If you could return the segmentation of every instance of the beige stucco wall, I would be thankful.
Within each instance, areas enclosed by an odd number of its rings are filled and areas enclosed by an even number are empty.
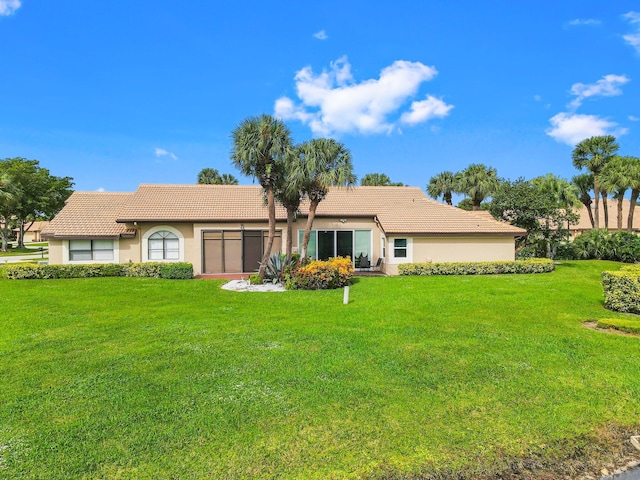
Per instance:
[[[393,239],[406,237],[390,237],[388,249],[389,257],[386,272],[391,275],[397,275],[399,263],[424,262],[450,262],[515,260],[515,242],[513,237],[507,236],[429,236],[427,237],[414,237],[410,239],[409,254],[406,259],[393,259]]]
[[[48,239],[49,247],[49,260],[48,260],[50,264],[63,264],[63,242],[69,242],[66,240],[62,240]]]

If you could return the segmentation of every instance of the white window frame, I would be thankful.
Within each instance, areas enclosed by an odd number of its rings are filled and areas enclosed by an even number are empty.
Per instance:
[[[167,225],[158,225],[147,230],[142,237],[141,247],[142,251],[141,254],[142,262],[184,262],[184,237],[178,229]],[[167,231],[177,236],[179,247],[179,254],[177,259],[157,260],[149,260],[149,237],[154,234],[161,231]]]
[[[84,238],[75,239],[65,240],[62,244],[62,264],[84,264],[107,263],[119,263],[119,240],[117,239]],[[87,240],[91,241],[96,240],[111,240],[113,243],[113,259],[105,260],[71,260],[70,257],[70,242],[74,240]]]
[[[413,262],[413,238],[409,237],[400,236],[396,237],[389,237],[389,263],[392,264],[410,263]],[[395,257],[395,240],[406,240],[406,257]]]

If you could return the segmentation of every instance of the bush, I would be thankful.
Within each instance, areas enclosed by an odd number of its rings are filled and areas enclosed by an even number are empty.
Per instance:
[[[249,278],[250,285],[261,285],[263,282],[263,280],[261,279],[259,274],[252,274]]]
[[[315,260],[308,263],[293,270],[286,284],[287,289],[302,289],[307,290],[330,289],[340,288],[350,284],[354,269],[350,257],[337,257],[326,261]]]
[[[556,260],[575,260],[579,258],[577,254],[576,249],[573,243],[563,243],[556,246],[556,252],[554,258]]]
[[[626,270],[602,272],[602,282],[605,300],[604,304],[606,308],[619,312],[640,314],[640,268]]]
[[[618,261],[629,263],[634,263],[640,261],[640,237],[635,234],[627,232],[619,232],[611,233],[604,229],[593,229],[582,234],[575,239],[573,243],[576,255],[576,258],[587,259],[600,259]]]
[[[186,263],[160,263],[153,262],[147,263],[107,264],[81,264],[47,265],[32,264],[6,265],[2,270],[4,278],[17,280],[28,279],[56,279],[125,276],[130,277],[148,277],[174,279],[192,278],[193,274],[192,264]]]
[[[279,253],[274,253],[269,259],[265,271],[265,279],[274,283],[282,282],[286,280],[293,270],[297,267],[299,256],[293,257],[287,262],[286,259],[286,255]]]
[[[548,259],[531,259],[527,260],[504,261],[488,262],[457,262],[435,263],[408,263],[398,265],[400,275],[424,276],[435,275],[475,275],[498,274],[517,274],[540,273],[550,272],[554,270],[554,264],[552,260]]]

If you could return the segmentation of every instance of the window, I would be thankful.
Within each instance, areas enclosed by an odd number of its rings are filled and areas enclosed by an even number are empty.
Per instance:
[[[148,258],[151,261],[166,260],[179,260],[179,239],[174,233],[164,230],[160,231],[156,232],[148,237]]]
[[[397,258],[406,258],[407,256],[407,240],[406,238],[404,239],[394,239],[394,257]]]
[[[69,240],[69,261],[114,261],[114,240]]]

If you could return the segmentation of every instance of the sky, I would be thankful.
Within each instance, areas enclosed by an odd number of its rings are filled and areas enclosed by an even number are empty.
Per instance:
[[[572,166],[571,151],[577,142],[592,135],[616,135],[622,155],[640,156],[640,3],[636,1],[569,0],[553,1],[473,0],[319,1],[307,0],[218,2],[125,0],[0,0],[0,158],[22,157],[37,160],[54,175],[73,177],[77,191],[133,191],[141,183],[195,183],[198,172],[205,166],[236,175],[244,185],[255,181],[241,175],[230,162],[231,132],[243,119],[265,113],[284,119],[297,144],[315,137],[334,137],[351,151],[356,176],[385,172],[393,181],[424,188],[431,177],[445,170],[459,171],[476,162],[494,167],[503,179],[530,178],[551,173],[567,178],[580,173]]]

